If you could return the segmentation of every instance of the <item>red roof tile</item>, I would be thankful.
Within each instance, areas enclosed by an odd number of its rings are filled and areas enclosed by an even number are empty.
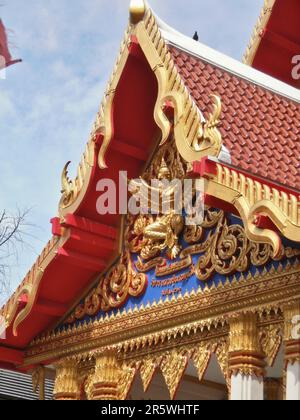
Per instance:
[[[295,189],[300,190],[299,164],[300,148],[300,104],[248,81],[238,77],[225,70],[221,69],[176,48],[170,46],[170,51],[182,77],[191,93],[200,110],[205,110],[204,115],[208,117],[207,111],[211,109],[211,94],[216,94],[220,96],[223,104],[222,121],[220,128],[225,146],[230,150],[233,165],[254,174]]]

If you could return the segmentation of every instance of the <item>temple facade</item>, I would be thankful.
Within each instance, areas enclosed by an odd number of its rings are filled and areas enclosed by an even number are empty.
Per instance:
[[[130,18],[123,42],[75,179],[68,178],[67,164],[62,173],[62,193],[57,216],[52,219],[52,238],[18,289],[0,312],[5,324],[5,336],[0,342],[0,369],[32,373],[35,389],[39,388],[42,400],[46,372],[50,369],[55,376],[54,399],[59,400],[127,400],[151,399],[176,400],[300,400],[300,189],[299,174],[300,98],[299,83],[291,76],[300,39],[298,21],[291,22],[285,33],[278,30],[281,19],[299,15],[299,1],[267,1],[242,64],[181,34],[160,20],[143,0],[131,0]],[[159,204],[155,212],[130,213],[125,207],[138,188],[138,181],[160,199],[167,195],[170,202],[174,187],[166,195],[165,180],[172,185],[190,184],[190,196],[195,209],[201,209],[201,221],[190,223],[191,218],[181,199],[181,212],[175,212],[171,205],[166,213]],[[107,188],[113,184],[118,195],[116,209],[103,211],[104,184]],[[134,186],[127,198],[127,185],[120,174],[125,173]],[[270,65],[274,55],[283,57],[278,66]],[[201,200],[197,200],[196,185],[201,185]],[[159,180],[156,187],[150,186],[153,179]]]

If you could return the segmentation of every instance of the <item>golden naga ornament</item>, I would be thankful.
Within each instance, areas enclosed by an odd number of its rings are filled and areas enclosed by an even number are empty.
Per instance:
[[[199,130],[199,136],[194,141],[192,145],[193,150],[197,152],[202,151],[206,148],[208,149],[212,147],[219,149],[222,144],[222,137],[218,127],[220,124],[220,118],[222,111],[222,103],[220,97],[216,95],[211,95],[214,102],[214,108],[207,121],[202,123]]]
[[[61,205],[63,207],[67,207],[72,200],[75,193],[74,188],[74,182],[68,178],[68,168],[71,163],[69,160],[65,166],[62,173],[61,178],[61,194],[62,192]]]

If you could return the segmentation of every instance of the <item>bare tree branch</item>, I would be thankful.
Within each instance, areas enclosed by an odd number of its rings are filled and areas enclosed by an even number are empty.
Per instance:
[[[26,236],[30,236],[27,231],[32,226],[26,221],[30,210],[20,211],[18,209],[15,215],[8,214],[4,209],[0,214],[0,298],[7,295],[10,290],[10,273],[11,257],[18,259],[18,253],[23,249],[25,245],[28,245],[25,240]]]

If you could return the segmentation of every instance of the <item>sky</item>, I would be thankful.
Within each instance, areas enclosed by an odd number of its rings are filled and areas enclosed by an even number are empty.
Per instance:
[[[50,218],[56,216],[60,194],[60,178],[63,166],[70,159],[73,163],[69,175],[74,175],[90,133],[105,87],[113,68],[128,20],[129,0],[1,0],[0,16],[9,30],[10,49],[14,58],[22,58],[24,63],[8,68],[5,81],[0,79],[0,148],[1,152],[0,177],[0,208],[12,214],[18,209],[31,209],[27,221],[34,226],[27,228],[26,246],[19,250],[19,258],[11,260],[10,278],[12,291],[17,287],[31,267],[51,236]],[[234,58],[241,61],[264,0],[148,0],[154,11],[167,23],[186,35],[192,36],[197,29],[201,42]],[[6,296],[0,296],[0,301]]]

